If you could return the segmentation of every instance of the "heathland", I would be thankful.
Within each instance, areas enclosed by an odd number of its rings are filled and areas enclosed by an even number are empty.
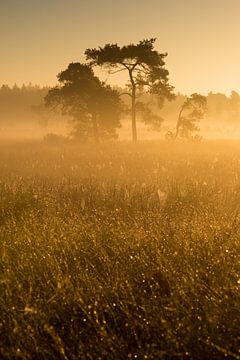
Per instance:
[[[169,143],[161,141],[133,144],[126,142],[92,145],[79,145],[68,143],[1,143],[0,149],[0,359],[179,359],[240,359],[239,347],[240,309],[239,293],[240,281],[239,273],[240,187],[240,142]]]

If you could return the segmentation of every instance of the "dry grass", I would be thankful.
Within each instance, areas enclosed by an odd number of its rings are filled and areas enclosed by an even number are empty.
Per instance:
[[[0,358],[5,359],[220,359],[240,359],[239,346],[239,289],[240,285],[239,268],[240,144],[232,142],[184,145],[148,142],[134,146],[124,143],[93,147],[71,145],[53,146],[34,143],[16,144],[5,144],[0,147],[0,312]]]

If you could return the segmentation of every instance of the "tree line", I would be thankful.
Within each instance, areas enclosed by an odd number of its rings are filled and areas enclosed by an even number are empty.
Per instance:
[[[196,93],[189,96],[174,93],[174,89],[169,83],[169,73],[164,65],[167,54],[162,54],[154,49],[155,38],[121,47],[116,44],[108,44],[101,48],[85,50],[86,63],[72,63],[57,76],[60,85],[53,88],[48,87],[40,88],[39,86],[30,84],[19,87],[16,85],[11,88],[6,85],[0,86],[0,125],[34,119],[43,125],[47,123],[50,118],[58,119],[62,116],[72,120],[73,124],[73,131],[72,136],[83,139],[94,139],[98,141],[105,138],[116,138],[118,129],[121,125],[122,119],[131,118],[132,124],[132,140],[137,141],[137,123],[142,122],[147,126],[157,131],[163,129],[164,120],[168,120],[170,127],[166,132],[166,139],[174,140],[179,137],[191,138],[199,133],[198,122],[205,116],[210,125],[214,120],[222,124],[237,124],[240,114],[240,95],[234,91],[229,95],[209,93],[206,98]],[[113,75],[118,72],[125,72],[129,78],[125,88],[112,87],[101,81],[95,74],[95,67],[100,67],[109,74]]]

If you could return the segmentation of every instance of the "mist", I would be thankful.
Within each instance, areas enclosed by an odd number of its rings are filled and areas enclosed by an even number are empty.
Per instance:
[[[66,137],[71,139],[71,133],[74,127],[74,123],[69,116],[64,116],[58,111],[52,111],[45,108],[44,99],[50,88],[47,87],[43,88],[31,85],[18,87],[16,84],[14,87],[1,86],[0,91],[0,139],[6,139],[17,140],[32,139],[43,140],[47,134],[53,134]],[[204,140],[213,139],[236,139],[240,138],[240,97],[238,93],[234,91],[230,95],[209,93],[207,97],[207,112],[203,119],[199,121],[198,125],[200,129],[199,133]],[[183,102],[186,97],[182,94],[178,93],[176,99],[170,102],[166,101],[160,109],[153,105],[151,105],[156,113],[164,119],[161,126],[157,131],[145,125],[141,118],[138,121],[138,131],[140,140],[164,139],[167,131],[175,128],[180,109]],[[131,140],[131,120],[129,115],[123,114],[121,121],[121,126],[117,131],[119,140]],[[147,94],[141,96],[142,101],[148,103],[153,103],[151,96]],[[127,96],[123,96],[123,101],[126,106],[130,106],[130,102]],[[127,90],[117,87],[118,91],[123,93]]]

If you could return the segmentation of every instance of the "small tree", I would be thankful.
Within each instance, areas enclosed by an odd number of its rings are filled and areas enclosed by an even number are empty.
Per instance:
[[[71,117],[75,121],[74,136],[84,138],[94,138],[97,143],[100,138],[108,138],[117,137],[116,128],[120,127],[120,118],[122,107],[118,92],[114,90],[109,86],[99,80],[95,75],[90,65],[78,63],[71,63],[66,70],[62,71],[57,77],[61,85],[50,89],[45,99],[46,106],[53,108],[60,107],[63,114]]]
[[[207,109],[207,101],[206,97],[196,93],[195,93],[190,96],[186,98],[180,110],[176,126],[175,134],[171,132],[167,133],[167,137],[176,140],[179,136],[180,138],[191,139],[193,132],[199,132],[199,128],[197,127],[196,123],[203,118],[206,113]]]
[[[158,96],[159,104],[163,104],[164,99],[168,99],[170,100],[174,98],[173,91],[173,87],[169,85],[168,80],[169,71],[165,67],[165,62],[164,60],[167,54],[162,54],[153,49],[156,39],[148,39],[139,42],[138,44],[131,44],[121,47],[117,44],[107,44],[103,47],[99,47],[98,49],[87,49],[85,53],[87,60],[89,60],[91,65],[98,65],[107,69],[112,73],[123,71],[127,71],[129,78],[129,82],[128,86],[130,90],[131,102],[132,134],[132,138],[135,143],[137,140],[137,128],[136,123],[137,101],[137,94],[138,90],[145,90]]]

